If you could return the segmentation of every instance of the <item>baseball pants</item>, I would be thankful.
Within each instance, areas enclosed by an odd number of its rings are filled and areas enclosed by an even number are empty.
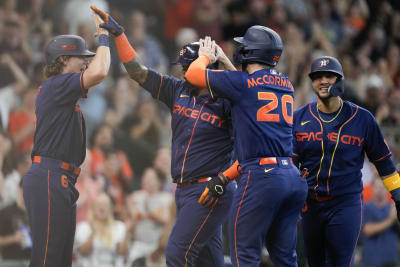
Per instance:
[[[57,160],[42,157],[41,163],[33,163],[31,167],[23,179],[23,191],[25,203],[28,213],[31,228],[33,245],[32,249],[30,267],[70,267],[72,263],[72,253],[76,224],[76,204],[79,194],[75,187],[76,175],[60,168],[62,162]]]
[[[330,266],[339,267],[348,267],[354,265],[353,256],[361,228],[362,219],[363,199],[361,194],[357,193],[338,197],[333,199],[322,202],[309,199],[307,201],[307,208],[303,214],[302,225],[305,245],[308,261],[310,267]]]
[[[259,160],[254,160],[241,163],[243,173],[238,183],[238,188],[235,193],[229,222],[230,234],[230,246],[232,265],[236,267],[260,267],[260,254],[265,243],[272,261],[276,267],[283,266],[297,266],[296,244],[297,240],[297,225],[301,210],[306,199],[307,191],[306,180],[300,177],[298,169],[286,158],[278,158],[278,164],[260,165]]]
[[[166,251],[166,259],[168,267],[224,267],[224,259],[221,236],[222,234],[222,224],[228,217],[232,201],[233,193],[235,189],[235,183],[231,182],[226,188],[226,192],[218,201],[216,205],[208,207],[198,204],[198,200],[208,183],[196,183],[183,188],[177,188],[175,195],[177,210],[177,215],[176,222],[171,232]]]

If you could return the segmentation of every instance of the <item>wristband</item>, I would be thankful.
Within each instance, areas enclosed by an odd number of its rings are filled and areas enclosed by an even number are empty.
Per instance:
[[[99,46],[104,46],[109,47],[109,36],[105,34],[101,34],[99,37]]]
[[[117,50],[120,58],[123,63],[126,63],[132,60],[136,56],[136,52],[131,45],[128,40],[125,34],[123,32],[122,34],[114,38],[116,44]]]
[[[397,172],[389,177],[388,177],[383,180],[383,183],[387,190],[390,192],[396,189],[400,188],[400,177],[398,173]]]

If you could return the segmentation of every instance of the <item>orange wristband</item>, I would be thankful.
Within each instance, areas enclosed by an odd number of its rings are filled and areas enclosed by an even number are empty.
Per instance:
[[[206,69],[206,68],[210,62],[210,61],[209,57],[205,55],[201,55],[190,65],[185,75],[186,79],[193,85],[197,86],[201,88],[207,88],[206,77],[205,73]]]
[[[124,32],[122,34],[116,37],[115,36],[115,41],[118,53],[120,58],[123,63],[126,63],[132,60],[136,56],[136,52],[129,42]]]
[[[240,176],[239,169],[239,162],[236,160],[233,165],[232,165],[226,170],[223,173],[224,176],[228,177],[229,180],[232,180],[238,178]]]

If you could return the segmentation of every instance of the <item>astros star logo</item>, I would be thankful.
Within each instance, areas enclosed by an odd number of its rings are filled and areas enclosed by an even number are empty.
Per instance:
[[[330,62],[329,59],[323,59],[319,62],[319,66],[322,67],[326,67],[329,63]]]

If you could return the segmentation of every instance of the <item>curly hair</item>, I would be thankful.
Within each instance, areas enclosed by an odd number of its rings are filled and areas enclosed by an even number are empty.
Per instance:
[[[44,68],[43,73],[46,79],[56,75],[61,74],[66,64],[67,58],[70,56],[61,56],[59,57],[49,65],[46,65]]]

